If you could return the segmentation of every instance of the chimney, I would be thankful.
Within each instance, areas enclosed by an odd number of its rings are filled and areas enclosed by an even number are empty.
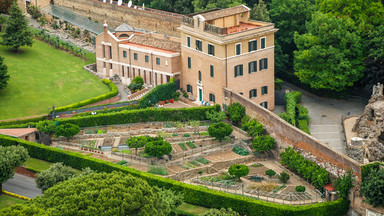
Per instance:
[[[103,26],[104,28],[104,33],[107,33],[108,31],[108,23],[107,25],[106,20]]]

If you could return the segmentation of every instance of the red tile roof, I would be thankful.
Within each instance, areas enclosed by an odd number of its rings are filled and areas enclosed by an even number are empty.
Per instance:
[[[38,130],[35,128],[20,128],[18,129],[0,129],[0,134],[2,134],[15,137],[21,137],[29,134]]]
[[[324,188],[329,191],[335,191],[335,188],[333,187],[333,183],[330,183],[326,185],[325,184]]]

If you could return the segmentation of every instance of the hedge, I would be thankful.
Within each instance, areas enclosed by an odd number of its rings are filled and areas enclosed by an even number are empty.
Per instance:
[[[379,166],[384,166],[384,163],[377,162],[373,162],[373,163],[362,165],[361,166],[361,172],[362,180],[363,182],[368,175],[369,175],[372,170],[377,170],[381,167]]]
[[[243,215],[254,216],[264,215],[275,216],[302,216],[306,215],[317,216],[328,216],[345,215],[349,208],[349,201],[341,199],[334,201],[315,204],[302,206],[294,206],[271,203],[242,196],[227,193],[206,188],[202,186],[191,185],[171,179],[158,176],[131,168],[122,166],[106,161],[86,156],[79,153],[66,151],[36,143],[3,135],[0,135],[0,145],[4,146],[17,145],[25,147],[28,151],[30,156],[35,158],[42,159],[49,162],[62,162],[66,165],[80,170],[84,168],[88,167],[99,172],[105,172],[120,171],[144,179],[151,185],[173,190],[183,194],[186,202],[193,204],[210,208],[231,208]]]
[[[282,164],[287,166],[290,170],[295,172],[302,176],[305,179],[307,179],[311,181],[316,188],[321,188],[325,186],[329,181],[329,173],[323,168],[318,165],[314,162],[306,159],[301,155],[295,151],[290,147],[289,147],[280,153],[281,162]]]
[[[114,108],[107,108],[99,110],[94,111],[98,114],[105,113],[114,113],[126,110],[133,110],[138,109],[138,105],[136,104],[131,104],[127,106],[125,106]],[[92,115],[93,110],[92,112],[84,112],[77,114],[74,115],[74,117],[85,116]]]
[[[83,116],[64,119],[56,119],[61,123],[59,124],[70,123],[75,124],[81,127],[88,127],[109,125],[124,124],[141,122],[160,121],[172,121],[207,120],[206,112],[214,110],[217,111],[221,108],[217,105],[213,106],[200,107],[188,108],[181,108],[177,109],[165,108],[150,108],[134,110],[125,110],[120,112],[114,113],[103,113],[95,115]]]
[[[301,130],[307,133],[307,134],[311,134],[308,126],[308,122],[305,120],[298,120],[298,124],[297,127]]]
[[[296,126],[296,117],[295,119],[296,113],[296,103],[294,95],[291,93],[287,93],[285,96],[285,105],[287,116],[289,120],[288,122],[295,126]]]
[[[173,79],[170,82],[160,85],[157,86],[147,93],[143,98],[139,99],[139,106],[140,108],[144,108],[149,107],[154,105],[160,101],[164,101],[173,98],[176,91],[176,84]]]
[[[47,116],[41,116],[37,117],[29,118],[24,119],[8,121],[1,121],[0,123],[0,127],[5,126],[11,125],[24,124],[46,120]]]
[[[55,108],[55,112],[61,112],[77,108],[81,107],[94,103],[110,98],[116,96],[118,93],[118,89],[113,82],[107,79],[104,79],[101,81],[109,87],[111,91],[110,92],[93,98],[89,99],[76,103],[65,106]],[[52,110],[49,112],[52,113]]]

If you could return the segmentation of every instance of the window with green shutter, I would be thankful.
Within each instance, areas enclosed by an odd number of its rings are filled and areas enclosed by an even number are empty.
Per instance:
[[[257,49],[257,40],[251,40],[253,41],[249,41],[249,52],[256,51]]]
[[[261,94],[263,95],[268,94],[268,86],[263,86],[261,89]]]
[[[236,65],[234,69],[235,71],[235,77],[240,76],[244,75],[243,74],[243,65],[237,65],[237,67]]]
[[[249,73],[257,72],[257,61],[251,61],[253,62],[249,62]]]
[[[214,77],[214,66],[212,65],[210,65],[210,76],[213,77]]]

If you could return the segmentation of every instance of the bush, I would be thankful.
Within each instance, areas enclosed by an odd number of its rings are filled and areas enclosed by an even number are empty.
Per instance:
[[[290,115],[286,112],[282,112],[278,114],[278,116],[287,122],[293,125],[293,122],[291,122],[295,119],[292,119]]]
[[[56,129],[56,125],[55,122],[48,120],[44,120],[46,121],[39,121],[36,125],[37,130],[42,133],[50,135],[54,134]]]
[[[210,125],[208,129],[208,131],[209,135],[216,138],[217,140],[218,138],[220,142],[227,136],[231,135],[233,131],[232,126],[228,124],[223,122],[218,122],[220,123],[215,123]]]
[[[233,152],[234,152],[239,155],[246,156],[244,155],[249,155],[249,152],[242,147],[238,146],[236,146],[233,148]]]
[[[164,166],[149,166],[148,174],[149,173],[161,175],[167,175],[169,174],[167,170]]]
[[[142,84],[138,84],[138,83],[131,82],[128,86],[128,90],[129,88],[133,94],[136,90],[141,90],[142,88]]]
[[[186,133],[181,136],[185,137],[190,137],[190,134]]]
[[[308,134],[311,134],[308,126],[308,122],[305,120],[299,120],[298,123],[298,128]]]
[[[80,127],[77,125],[69,123],[67,123],[58,126],[55,131],[56,136],[63,136],[69,139],[69,138],[74,136],[80,132]]]
[[[236,102],[228,106],[227,111],[229,115],[229,118],[232,122],[237,123],[246,115],[246,111],[245,107],[240,104],[241,103]]]
[[[266,136],[256,136],[253,141],[253,145],[254,149],[258,152],[262,152],[269,151],[275,148],[276,144],[275,140],[271,137],[268,135],[264,135]]]
[[[37,122],[46,120],[47,116],[42,116],[40,117],[36,117],[24,119],[8,121],[0,121],[0,129],[1,127],[2,129],[4,125],[5,127],[3,128],[6,128],[11,125],[27,124],[31,124],[31,126],[36,124]]]
[[[168,142],[161,140],[157,140],[159,141],[154,141],[150,142],[145,145],[145,153],[147,153],[151,156],[156,157],[161,157],[161,156],[170,154],[172,150],[172,145]]]
[[[245,165],[239,164],[235,164],[231,166],[230,167],[228,171],[229,174],[232,175],[236,176],[240,181],[240,179],[241,177],[246,176],[249,174],[249,167]]]
[[[21,145],[27,149],[31,157],[44,160],[50,162],[63,162],[64,164],[80,170],[87,167],[99,172],[105,172],[120,171],[146,180],[150,185],[173,190],[184,194],[185,202],[201,206],[212,208],[231,208],[243,215],[247,215],[251,216],[255,215],[259,216],[263,215],[276,216],[304,216],[308,215],[315,216],[324,216],[345,215],[349,208],[349,201],[344,199],[304,206],[293,206],[277,204],[231,194],[181,182],[167,178],[163,178],[128,167],[122,166],[106,161],[86,156],[79,153],[66,151],[36,143],[14,138],[8,136],[0,135],[0,145],[4,146],[17,145]]]
[[[285,107],[286,111],[285,118],[288,118],[289,120],[288,122],[293,125],[296,126],[296,103],[294,95],[290,92],[285,94]]]
[[[102,82],[107,85],[110,89],[111,90],[110,92],[93,98],[76,103],[69,105],[55,108],[55,112],[61,112],[77,108],[81,107],[94,103],[116,96],[118,94],[118,90],[115,84],[111,81],[107,79],[103,79]],[[52,110],[49,112],[52,113]]]
[[[296,192],[305,192],[306,190],[305,186],[302,186],[300,185],[295,187]]]
[[[336,181],[334,182],[335,188],[339,193],[339,198],[348,199],[348,196],[350,192],[350,190],[353,186],[353,182],[352,173],[351,171],[348,171],[348,173],[338,177]],[[383,190],[383,194],[384,196],[384,192]]]
[[[33,19],[37,19],[43,16],[42,15],[42,14],[38,6],[37,6],[30,4],[27,7],[27,13],[29,13],[32,17]]]
[[[290,175],[287,173],[283,171],[281,174],[280,172],[279,179],[282,183],[286,184],[290,178]]]
[[[49,169],[43,171],[37,174],[36,175],[35,179],[36,183],[36,186],[42,190],[43,191],[45,191],[60,182],[62,182],[72,178],[75,177],[76,173],[71,167],[65,166],[61,163],[56,163],[52,165],[51,165]]]
[[[284,151],[280,153],[281,162],[282,164],[287,166],[289,170],[296,172],[300,175],[305,179],[311,181],[315,187],[319,189],[325,186],[329,181],[329,173],[323,168],[322,168],[312,161],[306,159],[298,153],[293,150],[293,149],[289,147],[284,150]]]
[[[157,86],[147,93],[144,97],[139,100],[139,107],[142,108],[153,106],[159,102],[160,101],[165,101],[171,99],[174,94],[175,91],[176,93],[176,84],[172,78],[171,81],[167,83],[160,85]]]
[[[261,135],[264,131],[264,128],[262,124],[260,123],[255,119],[250,120],[246,121],[245,122],[245,118],[243,118],[241,128],[248,133],[249,136],[253,136],[253,137]]]
[[[270,169],[268,170],[266,170],[265,173],[267,175],[270,177],[272,177],[276,175],[276,172],[274,170]]]
[[[370,171],[366,178],[362,181],[361,188],[361,193],[365,198],[366,202],[374,207],[384,207],[384,183],[383,185],[384,179],[384,168],[380,168],[378,169],[374,169]]]
[[[297,113],[297,119],[300,120],[306,120],[309,124],[310,116],[309,118],[309,113],[308,109],[303,106],[302,106],[298,104],[296,105]]]
[[[296,104],[299,104],[301,101],[302,93],[298,91],[293,91],[287,94],[292,94]]]
[[[207,118],[212,122],[214,123],[218,123],[225,119],[226,117],[225,113],[221,111],[210,111],[206,113]]]
[[[137,76],[133,78],[132,83],[134,83],[142,85],[144,84],[144,79],[142,77],[138,76]]]

